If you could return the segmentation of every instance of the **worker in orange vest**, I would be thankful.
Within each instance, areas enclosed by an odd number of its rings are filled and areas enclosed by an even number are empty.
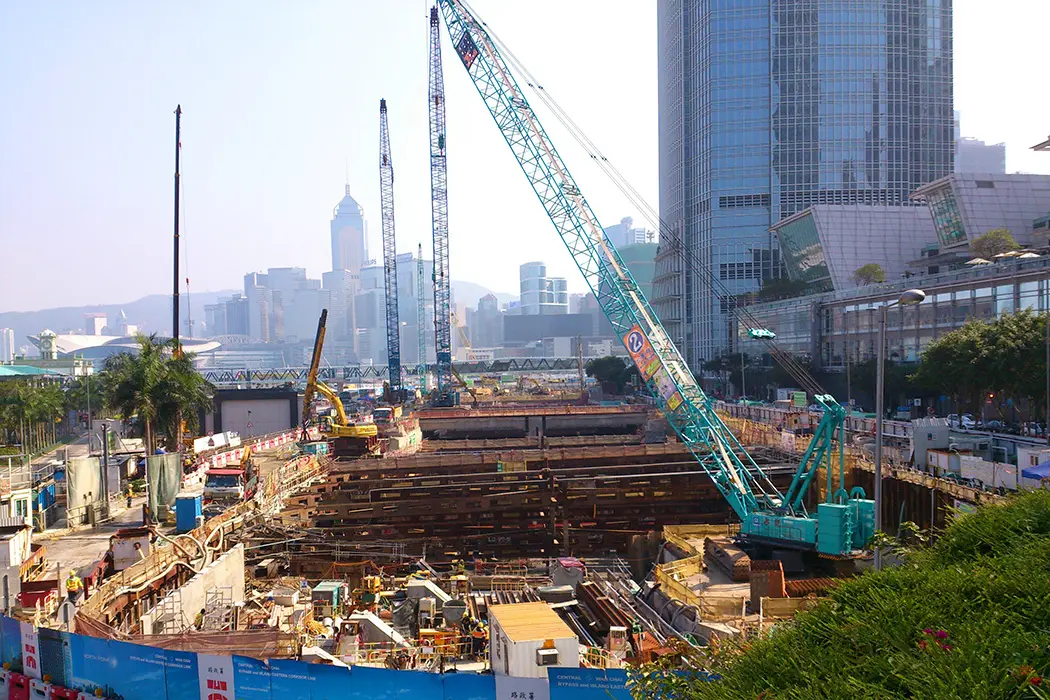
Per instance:
[[[472,655],[479,661],[483,659],[487,638],[487,631],[483,623],[478,622],[472,631],[471,635],[472,639]]]

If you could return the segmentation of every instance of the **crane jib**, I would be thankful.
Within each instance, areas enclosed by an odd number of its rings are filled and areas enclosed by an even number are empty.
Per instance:
[[[740,518],[742,538],[751,542],[813,549],[832,556],[847,556],[862,547],[873,532],[873,502],[828,492],[826,502],[819,504],[815,518],[807,512],[801,496],[821,465],[831,474],[831,443],[844,418],[844,410],[829,396],[816,397],[829,411],[800,466],[786,498],[744,448],[716,412],[609,239],[522,92],[496,45],[500,42],[468,9],[464,0],[438,0],[452,43],[475,87],[570,254],[636,367],[644,384],[676,433]],[[838,450],[840,470],[844,470],[842,450]]]

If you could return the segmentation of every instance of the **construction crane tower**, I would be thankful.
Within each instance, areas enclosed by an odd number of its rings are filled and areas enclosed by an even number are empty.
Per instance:
[[[425,269],[422,254],[422,244],[419,242],[417,252],[417,319],[418,345],[418,367],[417,372],[420,391],[425,391],[427,382],[426,344],[425,281]]]
[[[385,306],[389,383],[390,391],[393,396],[398,396],[402,388],[400,350],[396,257],[393,183],[394,177],[391,155],[386,99],[380,99],[380,176],[385,302]]]
[[[448,238],[447,178],[445,116],[445,100],[440,45],[440,22],[438,9],[435,5],[430,11],[429,102],[430,151],[432,201],[434,313],[436,357],[435,373],[436,379],[436,404],[453,405],[450,305],[451,298],[449,273]]]

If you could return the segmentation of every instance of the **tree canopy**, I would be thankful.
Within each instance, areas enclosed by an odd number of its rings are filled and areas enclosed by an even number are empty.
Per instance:
[[[64,413],[65,399],[62,389],[54,382],[36,380],[9,380],[0,383],[0,442],[17,442],[22,448],[14,450],[29,453],[36,452],[56,441],[58,425]]]
[[[989,231],[971,241],[970,248],[975,257],[990,260],[1000,254],[1017,250],[1021,247],[1014,238],[1009,230],[1002,228],[998,228]]]
[[[810,288],[809,283],[802,281],[795,281],[785,278],[766,279],[762,284],[761,288],[757,295],[758,301],[773,301],[782,299],[793,298],[804,295]]]
[[[198,427],[197,411],[210,409],[213,388],[193,367],[192,356],[186,354],[176,357],[171,344],[158,342],[156,336],[138,336],[139,350],[137,355],[124,353],[108,358],[99,378],[102,385],[106,404],[127,420],[136,415],[142,426],[148,449],[152,452],[158,432],[162,433],[169,448],[176,448],[181,438],[180,421],[185,421],[188,430],[195,432]]]
[[[1003,315],[991,323],[975,320],[942,336],[928,346],[912,379],[921,386],[950,397],[958,405],[977,410],[986,396],[1000,394],[1004,397],[1022,401],[1038,411],[1045,404],[1045,318],[1028,310]]]
[[[886,277],[883,268],[877,263],[868,263],[855,270],[852,275],[852,280],[859,286],[863,286],[872,284],[885,282]]]
[[[637,374],[637,370],[633,364],[626,363],[623,358],[616,356],[606,356],[588,361],[585,367],[585,371],[588,376],[593,378],[604,386],[610,388],[615,388],[616,393],[622,393],[626,385],[633,375]]]

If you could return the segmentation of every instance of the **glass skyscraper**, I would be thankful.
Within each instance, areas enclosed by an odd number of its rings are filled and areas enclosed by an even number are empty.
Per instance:
[[[660,213],[668,230],[661,241],[654,287],[654,307],[693,369],[730,349],[729,324],[740,295],[758,290],[762,282],[782,275],[777,242],[769,227],[813,204],[906,204],[912,190],[952,172],[953,144],[951,0],[658,0]],[[720,280],[719,294],[712,289],[711,275]]]

